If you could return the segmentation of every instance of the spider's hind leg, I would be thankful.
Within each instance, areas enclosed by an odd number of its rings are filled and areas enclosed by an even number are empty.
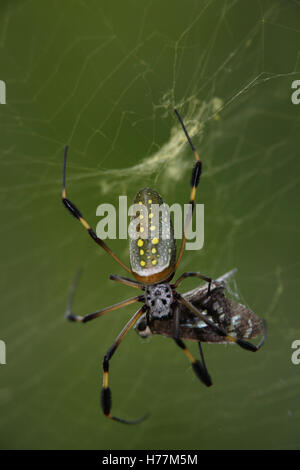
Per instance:
[[[198,343],[199,345],[200,354],[202,363],[198,360],[194,358],[194,357],[188,349],[183,342],[180,337],[180,322],[179,315],[180,317],[179,309],[175,307],[174,318],[174,327],[173,338],[175,342],[183,351],[188,358],[192,366],[195,373],[200,380],[208,387],[212,385],[212,381],[205,364],[204,357],[200,342]]]
[[[210,376],[206,368],[205,364],[205,362],[203,366],[200,361],[194,358],[194,357],[185,345],[181,339],[174,339],[176,343],[183,351],[190,361],[194,371],[198,378],[208,387],[212,385],[212,381]],[[202,361],[203,359],[203,353],[202,355]]]
[[[111,391],[109,387],[109,369],[110,361],[113,355],[121,342],[125,336],[130,330],[141,316],[145,313],[147,308],[144,304],[133,316],[128,322],[123,329],[113,344],[106,353],[104,357],[103,364],[103,371],[104,373],[102,390],[101,391],[101,404],[102,410],[105,416],[115,421],[126,424],[136,424],[144,420],[148,415],[144,415],[143,417],[133,420],[127,420],[119,418],[115,416],[111,415],[111,406],[112,404]]]
[[[205,374],[206,372],[207,376],[207,382],[211,381],[210,382],[210,385],[212,385],[212,381],[210,376],[208,372],[204,357],[203,351],[200,340],[198,343],[200,355],[203,368]]]

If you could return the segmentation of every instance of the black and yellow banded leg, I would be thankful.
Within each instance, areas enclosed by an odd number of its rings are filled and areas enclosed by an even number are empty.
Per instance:
[[[200,158],[197,151],[193,144],[193,143],[186,129],[182,119],[177,109],[175,108],[174,107],[174,111],[182,127],[188,141],[191,147],[195,157],[197,161],[200,161]]]
[[[200,355],[201,360],[204,371],[208,374],[209,378],[210,377],[208,373],[207,367],[206,364],[204,357],[203,351],[202,348],[201,343],[199,340],[198,344]]]
[[[205,366],[203,367],[201,363],[196,359],[194,357],[191,353],[187,348],[181,339],[175,339],[176,344],[181,348],[189,360],[197,377],[208,387],[212,385],[212,381],[210,375],[209,375]]]
[[[110,312],[140,301],[144,301],[144,296],[142,295],[131,298],[110,306],[89,314],[82,316],[77,315],[72,313],[72,308],[73,300],[75,292],[79,279],[80,271],[78,271],[71,285],[70,291],[67,303],[66,312],[66,318],[70,321],[84,323],[99,317],[105,314]]]
[[[141,296],[137,296],[123,301],[102,309],[95,312],[90,313],[86,315],[82,316],[72,314],[70,311],[67,311],[66,316],[67,319],[71,321],[76,322],[85,323],[101,316],[112,311],[119,309],[140,301],[144,301],[144,297],[142,294]]]
[[[111,395],[111,391],[109,387],[109,362],[116,350],[119,345],[125,336],[128,332],[134,325],[138,319],[142,316],[147,309],[147,308],[144,304],[133,316],[125,326],[113,344],[109,349],[105,355],[103,362],[103,369],[104,373],[103,382],[103,386],[101,392],[101,405],[103,412],[105,416],[113,420],[126,424],[136,424],[144,420],[148,415],[142,417],[135,420],[127,420],[119,418],[110,414],[112,402]]]
[[[109,276],[110,280],[116,281],[123,284],[131,287],[138,288],[142,290],[145,290],[145,287],[139,282],[122,276],[110,274],[112,275]]]
[[[82,214],[76,206],[70,200],[66,198],[66,164],[67,158],[68,146],[65,147],[64,158],[63,172],[62,195],[62,201],[64,205],[73,216],[80,221],[80,222],[87,231],[93,240],[100,246],[120,264],[127,272],[131,273],[131,271],[118,257],[106,244],[103,240],[99,238],[84,218]]]
[[[197,316],[204,322],[213,329],[221,336],[223,336],[226,341],[235,343],[244,349],[255,352],[260,348],[242,339],[238,338],[228,335],[226,331],[207,318],[192,304],[179,294],[177,292],[176,296],[178,301],[185,305],[189,310]]]
[[[210,295],[212,279],[197,272],[186,272],[182,274],[172,286],[172,288],[174,288],[176,289],[181,282],[185,279],[189,277],[196,277],[208,282],[208,286],[207,295]]]
[[[205,362],[203,353],[200,342],[198,342],[201,360],[202,364],[194,358],[185,346],[179,336],[179,332],[180,318],[179,319],[180,312],[179,308],[175,307],[174,316],[174,334],[173,338],[178,345],[182,348],[187,356],[191,362],[194,370],[196,374],[205,385],[210,386],[212,385],[212,381],[207,369]]]
[[[189,211],[186,218],[184,230],[184,233],[175,267],[175,272],[176,272],[182,256],[184,249],[186,241],[186,236],[187,230],[192,219],[193,212],[194,208],[194,201],[202,170],[202,164],[199,156],[185,127],[181,117],[177,109],[173,109],[181,125],[194,154],[196,161],[192,174],[191,183],[192,188],[189,203]]]

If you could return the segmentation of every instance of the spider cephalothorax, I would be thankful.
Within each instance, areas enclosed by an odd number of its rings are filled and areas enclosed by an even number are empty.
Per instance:
[[[165,283],[160,284],[152,285],[146,287],[145,294],[145,303],[149,309],[149,313],[152,318],[166,318],[170,316],[172,312],[172,308],[173,298],[172,290],[169,284]]]

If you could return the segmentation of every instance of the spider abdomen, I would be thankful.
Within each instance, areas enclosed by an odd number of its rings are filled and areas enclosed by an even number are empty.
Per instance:
[[[168,280],[173,273],[176,259],[176,246],[173,227],[170,217],[169,207],[164,202],[160,195],[154,190],[150,188],[142,188],[135,196],[134,203],[137,210],[134,216],[132,216],[129,229],[130,239],[130,262],[133,275],[144,284],[153,284]]]

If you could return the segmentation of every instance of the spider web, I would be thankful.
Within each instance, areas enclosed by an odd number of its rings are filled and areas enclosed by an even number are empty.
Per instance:
[[[300,337],[296,287],[299,283],[299,225],[297,221],[299,197],[299,108],[291,103],[291,82],[299,77],[299,1],[199,1],[99,2],[95,0],[52,1],[42,6],[36,0],[1,2],[0,39],[1,75],[7,86],[7,105],[0,105],[2,242],[3,246],[0,338],[7,344],[7,365],[1,366],[0,405],[0,440],[2,448],[189,449],[228,448],[299,448],[299,369],[291,363],[291,342]],[[201,387],[181,352],[171,341],[158,337],[144,342],[132,331],[112,359],[110,381],[113,394],[113,414],[130,419],[150,410],[151,418],[140,426],[128,429],[104,419],[99,409],[102,357],[134,310],[128,307],[87,325],[68,324],[63,317],[69,284],[79,266],[85,267],[73,308],[83,314],[137,294],[134,290],[108,281],[109,272],[123,274],[117,265],[90,241],[82,228],[61,208],[60,194],[63,147],[69,143],[68,193],[94,227],[96,206],[105,201],[117,205],[119,195],[127,195],[130,202],[140,187],[151,186],[160,192],[167,203],[187,203],[193,156],[172,111],[177,106],[204,164],[197,201],[205,204],[205,244],[201,252],[186,251],[179,271],[198,271],[215,278],[234,268],[238,268],[231,291],[269,324],[269,339],[257,356],[230,346],[207,345],[204,350],[214,385],[209,391]],[[127,242],[116,240],[109,244],[123,260],[128,261]],[[186,281],[185,291],[195,286],[192,281]]]

